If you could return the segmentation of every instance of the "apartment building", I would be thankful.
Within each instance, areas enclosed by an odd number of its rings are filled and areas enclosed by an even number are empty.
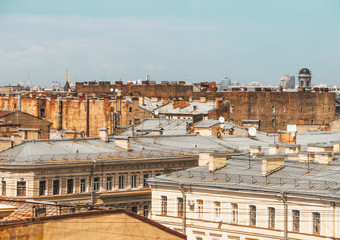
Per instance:
[[[44,201],[77,206],[84,205],[94,205],[126,209],[148,217],[150,207],[151,191],[145,180],[163,173],[186,169],[197,165],[197,155],[187,152],[160,150],[153,146],[141,143],[136,139],[130,141],[130,137],[117,137],[113,139],[108,139],[107,128],[101,129],[101,139],[95,138],[48,140],[25,140],[21,143],[16,141],[16,146],[0,153],[0,169],[1,179],[0,188],[1,198],[18,200],[22,199],[38,201]]]
[[[296,160],[288,160],[286,155],[267,155],[261,159],[242,156],[232,156],[215,152],[200,154],[200,166],[170,174],[159,176],[148,180],[152,190],[152,219],[171,228],[186,234],[188,239],[199,240],[215,240],[222,239],[245,240],[298,239],[318,240],[323,239],[340,239],[340,202],[339,185],[340,157],[338,153],[333,153],[334,157],[327,152],[318,152],[314,149],[317,157],[310,161],[301,154]],[[327,162],[322,160],[328,158]]]

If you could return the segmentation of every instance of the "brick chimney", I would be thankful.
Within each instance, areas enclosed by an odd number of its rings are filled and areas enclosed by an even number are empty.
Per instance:
[[[119,137],[115,137],[115,145],[126,150],[130,150],[130,139],[129,137],[121,136]]]
[[[23,139],[22,140],[22,135],[18,133],[13,133],[11,136],[12,147],[13,146],[15,146],[21,144]]]
[[[223,167],[227,165],[227,154],[224,152],[219,152],[215,151],[213,152],[200,152],[199,155],[199,166],[202,166],[208,164],[209,168],[209,172],[214,172],[214,171]]]
[[[100,128],[98,128],[99,132],[99,137],[102,141],[107,142],[109,141],[108,136],[108,128],[104,127]]]
[[[274,172],[279,170],[283,168],[284,166],[284,156],[282,155],[268,155],[262,158],[262,176],[267,176]]]

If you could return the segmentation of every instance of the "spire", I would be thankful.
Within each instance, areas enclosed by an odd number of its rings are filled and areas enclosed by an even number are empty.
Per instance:
[[[67,79],[66,83],[64,87],[64,91],[68,91],[70,88],[70,84],[69,73],[68,68],[66,71],[67,75]]]

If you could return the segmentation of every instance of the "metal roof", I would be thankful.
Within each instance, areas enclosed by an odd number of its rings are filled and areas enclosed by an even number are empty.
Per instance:
[[[203,103],[198,100],[193,100],[190,104],[190,105],[181,109],[179,107],[174,109],[173,106],[173,102],[171,102],[161,107],[157,108],[157,112],[158,110],[160,114],[208,114],[208,112],[216,108],[216,103],[213,101],[208,101],[204,103]]]
[[[218,120],[214,119],[206,119],[202,120],[194,124],[194,127],[197,128],[209,128],[218,124],[220,124]]]
[[[262,161],[259,159],[252,159],[245,157],[235,157],[227,160],[226,166],[213,172],[209,172],[208,165],[193,168],[166,175],[158,176],[149,180],[152,182],[163,183],[186,184],[193,186],[200,186],[216,188],[235,189],[253,190],[257,191],[280,192],[284,191],[292,193],[309,194],[311,195],[340,198],[340,160],[338,155],[336,160],[328,164],[321,164],[314,162],[309,165],[310,171],[309,173],[307,164],[296,161],[285,160],[285,167],[265,177],[261,175],[262,169]]]

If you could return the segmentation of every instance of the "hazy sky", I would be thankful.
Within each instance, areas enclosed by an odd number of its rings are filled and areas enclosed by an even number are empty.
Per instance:
[[[264,84],[278,85],[280,75],[296,73],[305,66],[313,72],[312,83],[326,83],[330,85],[340,85],[340,1],[314,0],[266,1],[188,0],[126,0],[122,1],[106,0],[97,1],[83,0],[74,1],[70,0],[47,1],[43,0],[0,0],[0,86],[25,81],[29,72],[32,84],[41,84],[51,88],[53,81],[65,83],[66,77],[66,69],[69,69],[71,81],[109,80],[114,81],[121,79],[125,82],[138,79],[145,79],[145,75],[150,75],[152,80],[160,81],[164,80],[175,81],[186,79],[187,82],[220,81],[226,73],[232,80],[243,84],[258,81]]]

